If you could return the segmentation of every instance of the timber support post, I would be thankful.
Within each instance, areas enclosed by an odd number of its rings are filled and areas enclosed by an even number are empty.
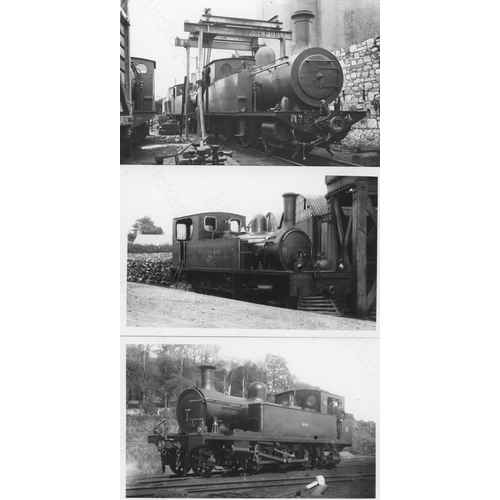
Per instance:
[[[367,247],[366,241],[367,235],[367,199],[368,195],[367,184],[365,180],[359,180],[356,184],[356,189],[353,194],[352,215],[352,272],[353,283],[352,284],[353,300],[356,317],[365,316],[368,314],[367,303]]]
[[[344,270],[351,272],[351,311],[358,317],[367,317],[376,301],[377,277],[377,228],[378,182],[377,177],[331,176],[326,177],[327,192],[326,196],[330,204],[332,230],[335,234],[331,238],[332,257],[338,255],[344,265]]]
[[[198,122],[200,125],[200,145],[203,145],[206,137],[205,129],[204,116],[203,89],[203,48],[203,31],[200,30],[199,33],[198,56],[198,64],[199,68],[198,79],[198,118],[199,116]]]
[[[186,84],[184,94],[185,92],[185,106],[184,113],[185,119],[184,117],[185,133],[185,138],[188,139],[189,129],[189,120],[188,115],[189,105],[190,73],[190,46],[187,42],[185,46],[186,48]],[[180,131],[180,135],[182,135],[182,131]]]

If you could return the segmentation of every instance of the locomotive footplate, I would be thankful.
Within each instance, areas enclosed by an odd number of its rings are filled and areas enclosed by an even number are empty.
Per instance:
[[[190,286],[195,291],[202,293],[212,293],[240,300],[247,300],[283,306],[294,309],[343,316],[345,309],[345,296],[351,292],[351,278],[349,273],[324,270],[305,271],[299,272],[271,270],[237,270],[226,268],[210,269],[190,267],[189,271],[185,271],[186,281],[185,287]]]

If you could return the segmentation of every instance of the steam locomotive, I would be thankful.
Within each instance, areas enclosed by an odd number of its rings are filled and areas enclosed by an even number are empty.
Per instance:
[[[128,0],[121,0],[120,31],[120,158],[127,158],[130,154],[132,146],[145,139],[149,131],[149,121],[156,115],[156,109],[154,97],[154,78],[156,66],[155,61],[143,58],[131,57],[130,52],[130,22],[128,16]]]
[[[276,59],[274,51],[268,47],[261,47],[253,57],[238,57],[215,60],[205,66],[201,83],[203,88],[205,121],[208,131],[226,140],[235,137],[245,148],[254,145],[259,137],[265,153],[272,154],[276,147],[294,150],[294,156],[311,151],[315,147],[325,148],[331,154],[331,145],[345,138],[354,124],[366,116],[365,111],[341,111],[339,98],[343,85],[343,72],[340,63],[332,53],[320,47],[311,47],[310,36],[313,14],[306,10],[297,12],[291,17],[294,22],[295,50],[293,54]],[[192,121],[196,119],[195,108],[197,104],[195,98],[186,96],[182,84],[170,88],[167,106],[170,114],[181,119],[186,99],[188,100],[188,113]],[[328,106],[335,102],[333,110]]]
[[[247,226],[245,216],[226,212],[208,212],[173,219],[173,258],[170,270],[173,286],[180,282],[197,292],[215,294],[231,298],[297,309],[307,309],[313,303],[336,315],[344,315],[345,298],[351,289],[351,276],[339,262],[328,262],[313,244],[307,233],[296,227],[295,213],[297,193],[284,193],[284,213],[279,229],[273,214],[257,215]]]
[[[241,469],[258,472],[265,466],[277,466],[283,471],[290,466],[309,467],[336,467],[340,461],[340,451],[352,444],[353,415],[345,412],[344,397],[318,390],[295,390],[276,394],[274,403],[268,402],[267,387],[259,382],[255,382],[249,387],[247,399],[226,395],[217,391],[214,386],[214,366],[201,366],[202,387],[188,389],[180,394],[177,404],[176,416],[179,427],[179,433],[163,435],[160,429],[164,422],[157,425],[153,435],[148,436],[148,443],[156,445],[161,457],[162,473],[168,465],[176,475],[185,476],[192,467],[195,474],[208,477],[217,465],[234,471]]]

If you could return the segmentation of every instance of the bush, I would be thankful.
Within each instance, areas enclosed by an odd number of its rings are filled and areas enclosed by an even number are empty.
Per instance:
[[[376,427],[374,422],[367,422],[360,420],[354,422],[353,437],[353,445],[350,451],[354,454],[360,454],[375,455],[376,447]]]
[[[157,253],[172,252],[173,247],[172,244],[160,245],[162,246],[154,245],[145,245],[147,246],[132,244],[134,243],[128,243],[128,253]]]
[[[153,435],[154,426],[160,422],[162,418],[155,415],[144,415],[127,415],[126,420],[126,464],[127,474],[157,474],[161,469],[160,455],[155,446],[148,443],[148,435]],[[168,415],[167,420],[168,433],[173,433],[178,431],[178,427],[174,415]]]

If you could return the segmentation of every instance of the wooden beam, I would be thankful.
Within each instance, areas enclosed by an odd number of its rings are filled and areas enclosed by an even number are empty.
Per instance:
[[[368,177],[346,176],[325,176],[325,182],[327,186],[327,193],[333,193],[344,190],[350,187],[354,189],[358,181],[362,180],[368,183],[368,194],[373,195],[378,193],[378,177]]]
[[[186,84],[184,94],[184,100],[185,106],[183,111],[184,111],[185,138],[188,139],[189,137],[189,120],[188,116],[189,100],[190,75],[190,48],[188,44],[186,47]],[[182,131],[180,129],[180,135],[182,135]]]
[[[371,287],[369,292],[368,293],[366,303],[367,309],[368,311],[371,307],[376,297],[377,284],[377,280],[375,280]]]
[[[346,269],[350,272],[351,270],[351,266],[350,257],[347,251],[349,240],[351,236],[352,230],[352,220],[353,218],[352,209],[348,220],[347,227],[345,233],[345,237],[343,251],[343,259],[346,265]]]
[[[250,19],[221,16],[203,15],[200,20],[200,24],[202,22],[212,24],[226,24],[236,26],[244,26],[254,28],[262,28],[279,29],[283,23],[275,19],[269,21]]]
[[[368,313],[367,302],[367,220],[368,181],[359,179],[356,183],[356,190],[353,194],[353,204],[351,213],[352,221],[352,273],[353,281],[352,286],[355,312],[358,317],[364,316]]]
[[[336,268],[337,262],[340,254],[341,248],[341,243],[339,231],[339,222],[342,228],[342,221],[338,221],[333,199],[333,195],[330,199],[330,205],[331,221],[330,226],[331,228],[330,243],[328,246],[330,249],[329,255],[325,255],[325,259],[333,261],[334,270]]]
[[[376,226],[377,224],[377,212],[370,197],[368,197],[367,202],[367,209],[368,213],[372,219]]]
[[[232,50],[251,51],[255,48],[258,48],[258,44],[257,46],[251,42],[247,41],[243,42],[239,41],[226,41],[215,39],[213,40],[203,41],[203,48],[217,49],[224,50]],[[185,39],[176,38],[175,43],[176,47],[184,47],[188,46],[194,48],[198,48],[198,37]]]
[[[250,38],[267,38],[292,40],[292,31],[283,31],[274,29],[262,28],[257,29],[246,27],[231,27],[229,28],[217,26],[211,26],[206,24],[185,22],[184,25],[184,30],[191,33],[202,32],[214,35],[230,36],[234,36]]]
[[[200,142],[202,146],[206,137],[205,134],[204,111],[203,94],[202,86],[201,83],[198,87],[198,121],[200,128],[200,135],[201,133]],[[199,37],[200,41],[198,49],[199,65],[198,63],[199,74],[198,76],[200,83],[203,79],[203,32],[200,31]]]

